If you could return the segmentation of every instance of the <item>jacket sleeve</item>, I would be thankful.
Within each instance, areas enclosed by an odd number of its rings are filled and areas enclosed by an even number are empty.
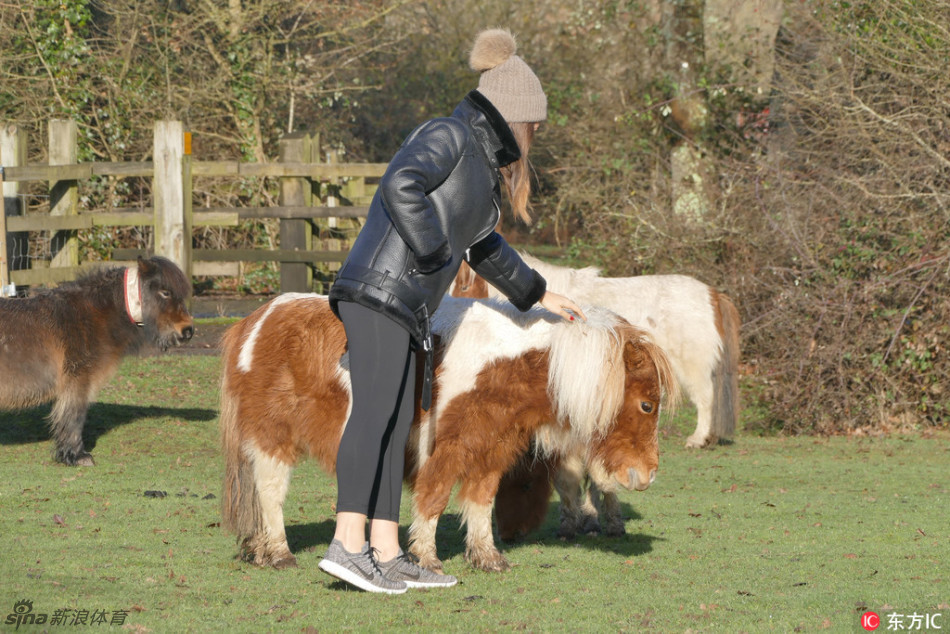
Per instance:
[[[468,264],[481,276],[501,292],[521,311],[527,311],[543,297],[546,291],[546,282],[541,275],[527,265],[512,247],[496,231],[469,248],[468,255]]]
[[[427,194],[441,184],[459,163],[470,133],[460,124],[447,117],[426,122],[414,131],[393,158],[380,182],[379,190],[383,204],[396,230],[413,252],[418,269],[425,274],[443,267],[452,257],[451,247]]]

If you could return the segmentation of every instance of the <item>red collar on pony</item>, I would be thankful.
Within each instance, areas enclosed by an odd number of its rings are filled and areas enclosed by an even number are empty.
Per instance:
[[[138,267],[130,267],[125,270],[124,276],[125,298],[125,305],[127,314],[131,322],[140,327],[144,326],[143,315],[141,286],[139,280]]]

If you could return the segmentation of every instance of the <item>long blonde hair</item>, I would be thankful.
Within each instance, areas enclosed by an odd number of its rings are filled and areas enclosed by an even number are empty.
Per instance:
[[[531,122],[515,122],[508,124],[521,150],[521,158],[501,169],[513,214],[526,224],[531,225],[530,205],[531,183],[531,166],[528,159],[528,155],[533,139],[536,124]]]

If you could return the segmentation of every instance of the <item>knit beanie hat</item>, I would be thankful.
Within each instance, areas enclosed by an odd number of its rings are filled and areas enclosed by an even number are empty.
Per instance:
[[[469,59],[471,69],[481,73],[478,89],[495,107],[507,122],[540,122],[546,120],[547,100],[539,80],[526,63],[516,54],[516,43],[513,35],[506,29],[491,29],[480,32],[476,38]]]

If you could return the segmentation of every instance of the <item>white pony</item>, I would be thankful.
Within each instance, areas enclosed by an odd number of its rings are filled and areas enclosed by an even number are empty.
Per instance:
[[[550,290],[566,295],[577,303],[601,306],[619,314],[632,324],[646,330],[667,355],[681,389],[697,408],[697,426],[685,443],[688,448],[698,448],[715,445],[719,439],[729,438],[734,432],[738,417],[739,314],[730,298],[696,279],[682,275],[653,275],[617,278],[601,277],[599,269],[592,267],[575,269],[553,265],[523,253],[524,260],[544,277]],[[589,501],[581,502],[580,493],[584,470],[582,460],[575,456],[562,462],[554,484],[562,498],[562,535],[572,536],[577,529],[597,529],[596,513]],[[465,267],[457,278],[452,294],[466,296],[497,295],[497,291]],[[623,524],[619,516],[619,503],[606,490],[603,513],[608,523],[607,534],[623,533]],[[499,524],[505,511],[501,509]]]

